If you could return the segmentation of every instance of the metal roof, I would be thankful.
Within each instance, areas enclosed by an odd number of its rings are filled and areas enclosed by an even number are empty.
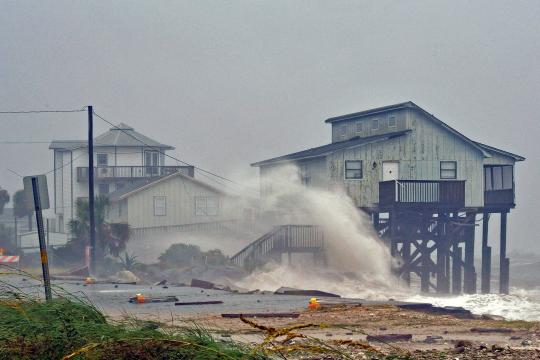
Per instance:
[[[124,123],[120,123],[116,127],[112,127],[106,132],[98,136],[94,140],[94,147],[153,147],[158,148],[161,150],[174,150],[173,146],[162,144],[134,130],[134,128]],[[71,150],[87,146],[87,141],[83,140],[53,140],[48,149],[64,149]]]
[[[109,199],[114,202],[127,198],[134,194],[144,190],[164,181],[166,181],[175,177],[180,177],[184,180],[190,181],[208,189],[216,193],[224,195],[233,195],[197,179],[190,176],[185,175],[180,172],[176,172],[169,175],[159,177],[142,179],[134,181],[126,185],[122,188],[108,194]]]
[[[407,133],[411,132],[411,130],[405,130],[401,131],[367,137],[357,137],[344,141],[336,142],[302,151],[286,155],[265,160],[251,164],[251,166],[259,166],[271,163],[293,161],[302,159],[320,157],[338,150],[349,148],[362,146],[376,142],[383,141],[405,135]]]

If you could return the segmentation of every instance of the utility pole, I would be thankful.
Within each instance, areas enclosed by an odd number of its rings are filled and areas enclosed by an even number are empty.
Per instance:
[[[93,274],[96,269],[96,238],[95,225],[94,202],[94,180],[93,135],[93,107],[88,105],[88,190],[89,196],[88,200],[89,204],[90,247],[90,273]]]

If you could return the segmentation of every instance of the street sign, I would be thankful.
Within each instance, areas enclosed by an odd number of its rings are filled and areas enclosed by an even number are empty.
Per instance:
[[[48,193],[47,180],[45,175],[35,175],[31,176],[27,176],[23,178],[24,190],[27,208],[30,210],[34,210],[34,196],[32,184],[32,178],[36,178],[38,186],[40,201],[40,206],[41,210],[50,208],[49,199]]]

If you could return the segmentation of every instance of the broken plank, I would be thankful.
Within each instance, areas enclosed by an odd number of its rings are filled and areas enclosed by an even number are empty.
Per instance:
[[[219,301],[215,300],[217,301],[202,301],[184,302],[175,302],[176,307],[177,306],[192,305],[208,305],[219,304],[223,304],[223,301]]]
[[[298,313],[226,313],[220,315],[224,318],[242,318],[240,317],[247,318],[297,318],[301,315]]]

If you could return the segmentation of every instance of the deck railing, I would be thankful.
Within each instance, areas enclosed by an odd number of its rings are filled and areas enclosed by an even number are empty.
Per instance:
[[[94,177],[96,180],[140,178],[149,177],[158,177],[172,174],[176,172],[180,172],[185,175],[193,177],[194,175],[194,170],[193,166],[102,166],[94,168]],[[77,167],[77,182],[88,181],[88,167]]]
[[[465,206],[465,181],[455,180],[394,180],[379,182],[379,206],[386,206],[398,205],[405,206],[424,206],[428,205],[455,208],[461,208]]]

